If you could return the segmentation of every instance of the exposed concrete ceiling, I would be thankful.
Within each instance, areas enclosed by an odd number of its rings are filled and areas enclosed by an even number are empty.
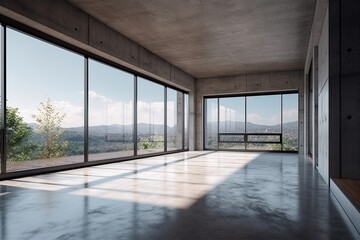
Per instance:
[[[197,78],[235,75],[245,73],[272,71],[295,70],[303,69],[306,55],[307,47],[316,0],[170,0],[101,0],[68,0],[86,12],[173,64]]]

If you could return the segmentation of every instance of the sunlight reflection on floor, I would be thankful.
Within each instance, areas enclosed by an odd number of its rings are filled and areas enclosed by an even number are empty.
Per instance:
[[[214,188],[235,172],[242,168],[257,157],[259,154],[254,153],[242,154],[240,159],[238,153],[224,152],[186,152],[184,153],[159,156],[129,161],[72,170],[5,181],[0,182],[0,186],[6,186],[36,190],[51,191],[65,191],[71,194],[85,196],[94,196],[107,199],[134,202],[176,208],[187,208]],[[0,196],[8,193],[4,192]],[[234,153],[236,157],[234,161]]]
[[[183,209],[187,208],[214,188],[223,182],[227,178],[234,173],[256,158],[259,154],[248,154],[246,157],[235,162],[230,158],[232,153],[219,152],[187,160],[181,161],[166,165],[161,165],[148,171],[141,171],[122,178],[117,178],[94,185],[90,184],[88,188],[76,190],[71,193],[86,196],[94,196],[114,200],[128,201],[146,204]],[[158,157],[155,161],[158,165],[159,160],[165,160]],[[144,163],[150,159],[143,159]],[[138,160],[139,165],[143,162]]]
[[[9,194],[11,192],[2,192],[1,194],[0,192],[0,196],[3,196]]]

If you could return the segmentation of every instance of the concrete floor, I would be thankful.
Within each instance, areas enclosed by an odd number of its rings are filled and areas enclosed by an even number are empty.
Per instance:
[[[145,239],[354,239],[358,238],[341,212],[338,204],[317,172],[312,168],[311,164],[298,158],[297,154],[213,152],[187,152],[112,164],[104,165],[0,182],[0,240],[12,239]]]

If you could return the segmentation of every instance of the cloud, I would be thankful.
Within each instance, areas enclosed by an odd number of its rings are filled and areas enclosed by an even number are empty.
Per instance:
[[[66,115],[62,123],[62,127],[76,127],[83,126],[84,124],[84,107],[71,104],[70,102],[64,101],[54,101],[54,105],[56,109],[56,111],[67,114]]]
[[[173,127],[175,124],[177,120],[178,116],[176,105],[176,102],[174,101],[168,101],[167,106],[167,125],[171,127]]]
[[[298,121],[298,109],[296,108],[292,108],[290,109],[284,110],[283,115],[284,122],[287,122]]]
[[[133,123],[133,101],[123,102],[117,102],[109,101],[105,102],[101,101],[100,103],[92,102],[90,106],[89,113],[89,125],[93,126],[98,125],[103,125],[120,124],[129,125]],[[101,100],[100,98],[97,100]]]
[[[65,117],[63,121],[61,126],[64,127],[79,127],[84,125],[84,110],[83,106],[79,106],[71,104],[70,102],[64,101],[53,101],[54,106],[56,111],[61,113],[65,113]],[[19,111],[21,116],[25,122],[30,123],[35,123],[35,119],[31,116],[39,114],[38,110],[36,109],[40,106],[37,105],[30,109],[31,108],[24,108],[26,109],[19,108]]]
[[[276,113],[272,115],[264,115],[253,113],[249,113],[247,116],[247,121],[252,123],[264,125],[273,125],[280,124],[281,118],[280,114]],[[244,121],[245,117],[244,118],[244,113],[239,113],[239,112],[234,110],[234,109],[223,107],[225,106],[220,106],[220,110],[219,113],[220,117],[220,121]],[[284,122],[288,122],[297,121],[298,119],[298,109],[296,108],[292,108],[284,110],[283,114],[283,118]],[[210,113],[208,113],[208,117],[210,117],[212,121],[213,120],[217,120],[217,116],[216,105],[210,107]]]
[[[141,123],[150,123],[148,122],[155,124],[163,124],[164,122],[164,103],[162,102],[145,102],[139,101],[137,106],[138,110],[138,122]]]
[[[94,91],[89,91],[89,95],[88,93],[89,98],[97,98],[101,100],[102,102],[106,103],[110,103],[114,102],[113,100],[105,96],[98,94]]]
[[[91,98],[89,113],[89,124],[93,126],[98,125],[123,124],[128,125],[133,123],[133,101],[115,101],[105,96],[99,94],[93,91],[89,91],[89,98]],[[139,123],[143,123],[164,124],[164,102],[150,102],[138,101],[137,105],[138,113],[137,117]],[[167,108],[168,112],[168,117],[167,121],[169,126],[174,126],[175,118],[177,113],[175,111],[175,104],[168,104]]]
[[[23,117],[24,122],[28,123],[35,122],[34,118],[31,116],[37,112],[32,109],[25,108],[27,109],[19,109],[19,110],[21,117]]]
[[[133,101],[115,101],[112,99],[99,94],[94,91],[89,91],[90,106],[89,107],[89,125],[92,126],[100,125],[123,124],[128,125],[133,124],[133,117],[134,105]],[[84,126],[84,106],[77,105],[70,102],[61,100],[62,101],[53,101],[56,111],[66,114],[61,127],[77,127]],[[138,101],[138,122],[143,123],[164,124],[164,102],[148,102]],[[37,109],[38,105],[35,105],[30,108],[19,108],[19,111],[25,122],[31,123],[35,121],[32,115],[38,113]],[[168,112],[168,117],[167,121],[169,126],[174,126],[177,117],[176,104],[168,104],[167,108]],[[83,95],[85,92],[79,92]]]
[[[275,114],[271,116],[265,116],[257,114],[248,114],[247,117],[247,121],[255,124],[266,125],[276,125],[281,123],[281,118],[280,114]]]
[[[220,121],[233,121],[233,122],[237,121],[244,122],[245,120],[245,114],[246,113],[242,112],[229,108],[225,107],[220,105],[220,109],[219,113]]]

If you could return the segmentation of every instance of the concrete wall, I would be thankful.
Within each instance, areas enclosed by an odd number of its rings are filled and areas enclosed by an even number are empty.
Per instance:
[[[304,113],[307,120],[311,113],[312,119],[313,133],[308,132],[309,126],[307,121],[305,121],[304,128],[305,128],[304,137],[304,157],[307,157],[310,148],[308,139],[312,139],[312,148],[313,152],[312,157],[314,167],[318,164],[319,171],[328,184],[329,153],[328,140],[329,117],[328,112],[329,103],[327,99],[329,98],[329,85],[325,85],[329,78],[328,37],[328,22],[324,21],[327,19],[328,0],[317,0],[311,33],[304,70],[304,84],[305,88],[304,95],[304,105],[308,106],[310,99],[308,98],[312,97],[312,113],[306,106]],[[308,75],[311,74],[313,78],[313,85],[311,86],[313,90],[313,94],[308,93],[309,87]],[[309,72],[311,64],[312,66],[312,72]]]
[[[327,140],[329,146],[323,152],[328,152],[327,159],[324,153],[324,164],[320,168],[320,160],[319,163],[319,171],[328,183],[330,178],[341,178],[360,179],[360,162],[359,158],[360,154],[360,94],[360,37],[358,16],[360,11],[360,2],[355,0],[349,0],[345,1],[337,0],[329,1],[328,15],[325,22],[322,34],[323,36],[319,44],[319,90],[319,96],[324,93],[324,102],[319,102],[319,110],[323,108],[328,119],[328,128],[321,127],[319,122],[319,143],[325,148],[327,146],[321,142]],[[321,91],[320,86],[324,86]],[[323,136],[320,140],[320,135],[325,135]]]
[[[183,140],[183,138],[179,137],[183,135],[183,128],[184,120],[184,116],[183,114],[179,114],[179,112],[178,110],[176,117],[177,124],[176,127],[176,136],[177,134],[176,142],[176,146],[182,146]],[[177,105],[177,109],[183,109],[184,106],[183,101],[183,96],[179,91],[177,94],[177,102],[176,100]]]
[[[319,127],[318,137],[319,151],[319,163],[318,168],[321,175],[329,185],[329,178],[341,178],[360,179],[360,110],[360,37],[358,15],[360,11],[360,2],[355,0],[342,1],[340,0],[334,0],[329,2],[318,45],[319,52],[318,69]]]
[[[349,0],[345,1],[340,1],[341,5],[340,17],[340,44],[340,56],[336,55],[333,57],[340,57],[341,66],[340,73],[340,119],[341,130],[340,141],[341,150],[340,157],[340,168],[341,166],[340,177],[343,178],[360,179],[360,94],[360,23],[359,19],[360,7],[360,2],[357,0]]]
[[[304,71],[306,74],[309,70],[310,66],[313,56],[313,48],[318,45],[321,34],[326,13],[328,6],[328,0],[317,0],[316,3],[315,13],[314,14],[312,27],[308,45],[308,47],[305,64]]]
[[[329,45],[328,49],[329,53],[328,57],[329,59],[329,130],[329,178],[341,178],[341,104],[340,96],[341,88],[341,48],[340,50],[341,42],[341,16],[340,12],[342,0],[333,0],[329,2],[328,12],[329,30]]]
[[[313,153],[312,157],[314,167],[318,161],[318,105],[317,107],[318,99],[318,94],[316,94],[318,87],[318,47],[322,31],[327,8],[328,6],[328,0],[317,0],[316,5],[310,37],[308,45],[308,49],[304,69],[304,84],[305,88],[304,95],[304,105],[308,106],[309,97],[312,94],[308,93],[309,87],[308,76],[310,73],[313,77],[313,95],[312,104],[313,102],[312,113],[306,107],[304,113],[306,121],[304,123],[304,127],[306,130],[304,134],[304,153],[306,158],[309,151],[309,144],[308,139],[313,138],[312,145]],[[309,114],[312,114],[313,124],[313,132],[312,136],[307,136],[310,134],[307,130],[309,127],[307,120],[309,118]],[[312,73],[309,72],[312,63]]]
[[[289,91],[294,90],[299,91],[299,152],[303,152],[303,128],[304,116],[303,111],[304,107],[303,102],[303,71],[287,71],[285,72],[275,72],[243,75],[226,77],[199,79],[196,80],[196,118],[196,131],[195,135],[196,139],[196,150],[203,150],[203,100],[205,96],[253,93],[284,91]]]
[[[189,142],[189,150],[191,151],[196,150],[196,130],[197,132],[196,125],[197,114],[196,111],[196,98],[197,94],[196,91],[191,91],[189,94],[189,124],[188,128]]]

